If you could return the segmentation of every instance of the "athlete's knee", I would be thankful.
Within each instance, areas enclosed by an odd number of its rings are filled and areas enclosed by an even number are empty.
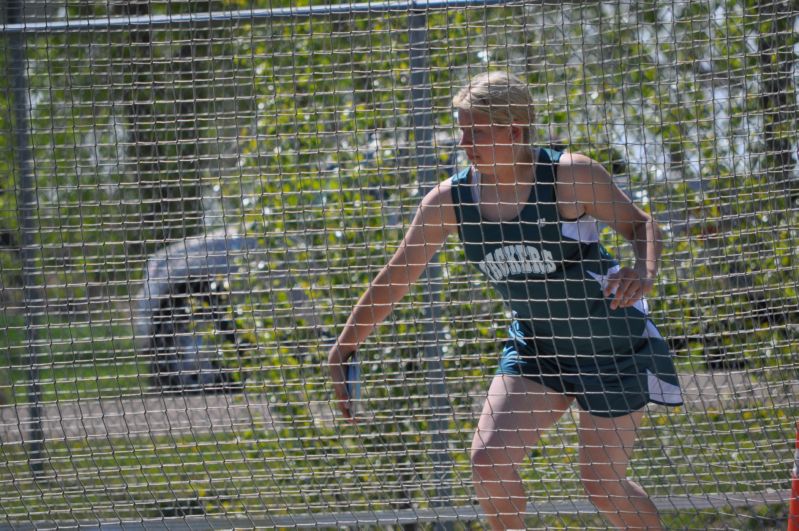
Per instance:
[[[618,499],[623,490],[617,488],[608,482],[593,480],[589,480],[583,477],[582,481],[583,487],[590,501],[601,511],[607,510],[612,503],[614,499]],[[615,496],[613,491],[616,491]]]
[[[485,444],[477,443],[472,446],[470,457],[471,465],[473,472],[476,476],[483,477],[493,474],[492,470],[499,460],[499,457],[496,450],[489,449]]]
[[[473,444],[470,457],[473,474],[482,479],[501,478],[513,473],[518,464],[524,460],[524,449],[499,442],[493,442],[489,440],[484,443],[479,441]]]
[[[470,458],[472,470],[475,475],[482,478],[488,478],[502,475],[502,470],[512,464],[505,448],[500,446],[490,446],[486,444],[479,443],[472,446]]]
[[[583,487],[591,503],[602,513],[616,513],[622,510],[626,511],[639,506],[649,500],[647,494],[633,482],[627,478],[587,476],[583,474],[582,479]]]
[[[596,467],[589,464],[586,464],[581,467],[581,481],[584,489],[590,500],[601,510],[614,503],[613,500],[617,500],[621,498],[625,498],[629,496],[627,485],[628,481],[626,477],[620,477],[609,467]]]

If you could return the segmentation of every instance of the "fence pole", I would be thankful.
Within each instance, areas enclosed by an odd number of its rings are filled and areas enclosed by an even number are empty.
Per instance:
[[[41,476],[43,471],[43,432],[41,418],[40,396],[36,336],[37,307],[44,301],[36,282],[36,262],[37,204],[36,183],[32,164],[33,156],[30,144],[29,114],[30,110],[26,71],[26,35],[23,31],[7,34],[9,54],[9,78],[11,83],[15,146],[14,155],[18,178],[17,210],[21,237],[21,248],[26,337],[29,381],[28,388],[29,414],[29,431],[27,443],[29,466],[35,478]],[[23,23],[23,0],[8,0],[6,7],[7,24]]]
[[[439,338],[439,324],[441,297],[441,266],[432,260],[421,279],[426,285],[425,323],[423,356],[425,363],[424,368],[432,413],[430,425],[432,447],[429,456],[433,463],[435,491],[431,507],[445,507],[451,504],[451,487],[452,461],[448,451],[448,438],[447,433],[450,408],[445,381]],[[428,12],[423,7],[410,10],[409,21],[410,65],[411,75],[411,105],[415,150],[415,161],[424,194],[436,184],[438,173],[434,144],[432,120],[433,109],[430,79],[429,43],[427,34]],[[438,529],[451,528],[450,524],[436,524]]]

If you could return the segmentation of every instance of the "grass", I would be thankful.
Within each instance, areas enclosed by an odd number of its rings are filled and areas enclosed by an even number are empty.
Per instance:
[[[364,431],[357,427],[322,425],[312,422],[309,416],[280,419],[275,430],[220,432],[190,436],[52,441],[45,445],[46,460],[43,475],[35,481],[29,469],[24,446],[3,444],[0,473],[0,510],[9,520],[132,519],[194,514],[258,518],[281,515],[334,512],[338,510],[380,511],[399,507],[398,502],[408,495],[418,507],[426,507],[435,491],[429,437],[399,423],[386,422],[379,430]],[[792,456],[788,439],[798,410],[787,410],[778,415],[763,406],[747,418],[735,412],[724,414],[692,414],[680,411],[650,414],[633,461],[633,475],[653,496],[744,492],[789,488],[789,464]],[[580,490],[575,468],[576,454],[573,427],[568,418],[546,436],[523,472],[529,494],[541,498],[567,498]],[[781,507],[664,512],[664,521],[669,529],[777,529],[786,515]],[[472,427],[465,424],[450,437],[453,462],[451,504],[468,505],[472,501],[466,436]],[[562,516],[543,519],[531,518],[530,527],[567,528],[598,528],[604,525],[596,516]]]
[[[121,321],[110,323],[96,323],[90,322],[37,324],[35,331],[36,361],[35,369],[38,383],[39,400],[45,402],[98,399],[138,394],[147,386],[146,376],[149,371],[145,360],[141,360],[134,351],[132,326],[130,322]],[[25,321],[23,315],[0,312],[0,328],[6,332],[0,339],[0,404],[23,404],[29,401],[32,377]]]

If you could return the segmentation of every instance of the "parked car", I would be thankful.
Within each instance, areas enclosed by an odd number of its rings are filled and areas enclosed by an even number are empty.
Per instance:
[[[247,256],[257,252],[257,238],[246,236],[227,230],[223,230],[211,234],[189,238],[169,245],[151,256],[147,262],[143,286],[136,299],[138,303],[135,317],[138,351],[151,358],[151,383],[165,391],[207,391],[226,392],[240,390],[244,381],[226,368],[221,353],[226,350],[245,357],[253,346],[243,340],[232,317],[231,300],[228,279],[240,273]]]

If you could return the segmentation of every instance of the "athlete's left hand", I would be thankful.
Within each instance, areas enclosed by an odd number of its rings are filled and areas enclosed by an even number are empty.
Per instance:
[[[610,304],[610,308],[614,310],[620,308],[624,308],[632,306],[646,296],[653,288],[655,281],[633,268],[623,266],[620,270],[609,275],[607,281],[604,291],[604,296],[609,297],[613,294],[613,299]]]

